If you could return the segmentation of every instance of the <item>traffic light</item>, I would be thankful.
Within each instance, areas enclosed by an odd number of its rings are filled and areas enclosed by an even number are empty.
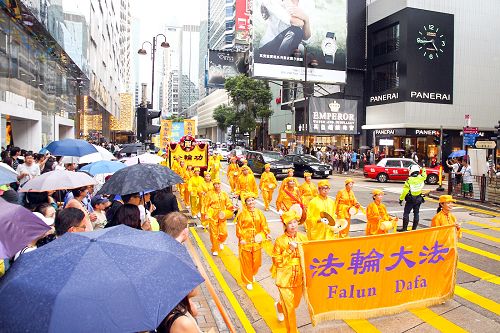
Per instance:
[[[137,138],[140,142],[144,142],[149,141],[151,134],[159,133],[160,129],[160,125],[152,125],[152,120],[159,117],[161,113],[161,111],[148,110],[146,107],[139,106],[137,109]]]
[[[442,141],[443,146],[447,145],[449,140],[449,134],[443,133],[443,143]]]

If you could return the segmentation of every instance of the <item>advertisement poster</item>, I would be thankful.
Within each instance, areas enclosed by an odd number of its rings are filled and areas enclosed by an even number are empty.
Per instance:
[[[320,134],[331,135],[337,134],[350,135],[357,134],[357,109],[358,101],[352,100],[325,98],[309,98],[309,130],[311,134],[322,135]]]
[[[241,73],[245,73],[245,53],[243,52],[220,51],[214,50],[209,50],[208,73],[207,87],[224,87],[225,79],[231,77],[237,76]]]

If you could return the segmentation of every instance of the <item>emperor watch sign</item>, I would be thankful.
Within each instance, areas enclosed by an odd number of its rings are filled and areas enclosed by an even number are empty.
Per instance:
[[[325,98],[310,98],[309,113],[309,132],[312,134],[346,134],[348,135],[357,134],[357,111],[358,101],[352,100]]]

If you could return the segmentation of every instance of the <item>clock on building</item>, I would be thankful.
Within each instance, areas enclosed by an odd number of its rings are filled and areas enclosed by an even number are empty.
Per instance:
[[[445,54],[446,41],[446,37],[444,33],[440,31],[439,26],[432,24],[427,24],[422,28],[418,30],[416,41],[418,49],[425,58],[431,60],[437,60],[441,56]]]

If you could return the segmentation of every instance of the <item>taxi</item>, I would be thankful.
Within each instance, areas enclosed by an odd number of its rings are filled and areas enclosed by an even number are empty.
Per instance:
[[[411,159],[405,158],[384,158],[375,165],[365,165],[363,171],[365,178],[375,179],[380,182],[386,182],[389,180],[398,180],[405,181],[409,175],[409,170],[412,165],[417,165],[417,163]],[[427,175],[426,184],[437,184],[439,180],[439,166],[434,168],[426,168]]]

